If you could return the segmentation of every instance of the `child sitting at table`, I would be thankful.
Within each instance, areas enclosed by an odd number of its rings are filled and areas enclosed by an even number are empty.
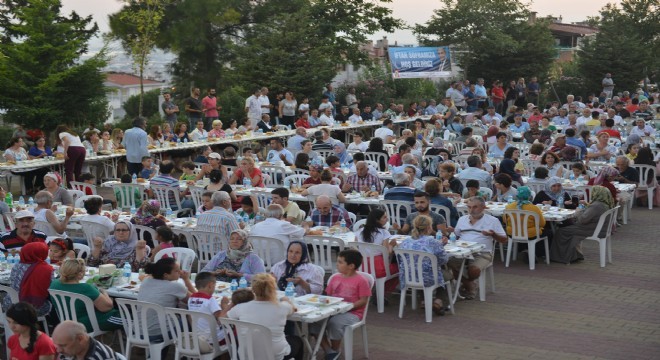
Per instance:
[[[216,319],[220,318],[221,310],[219,303],[213,296],[216,288],[216,279],[215,275],[209,272],[200,272],[195,279],[195,286],[198,290],[190,296],[188,300],[188,309],[191,311],[201,312],[213,315]],[[208,353],[212,352],[213,348],[210,341],[211,340],[210,327],[205,319],[201,319],[195,324],[200,335],[199,340],[201,353]],[[220,345],[224,345],[225,341],[223,328],[216,324],[216,329],[217,339]]]
[[[65,238],[57,238],[49,242],[49,249],[48,256],[50,259],[52,265],[60,265],[66,259],[75,259],[77,254],[74,252],[73,243],[71,239]]]
[[[80,178],[79,180],[84,183],[92,186],[87,187],[87,185],[84,189],[85,196],[86,195],[94,195],[94,191],[91,189],[96,186],[96,176],[90,173],[83,173]],[[103,200],[103,204],[111,204],[112,208],[116,208],[116,201],[104,198]]]
[[[251,290],[247,289],[237,289],[237,290],[233,292],[231,298],[231,302],[233,306],[240,304],[249,302],[254,300],[255,298],[254,294]]]
[[[343,298],[345,302],[353,303],[353,309],[348,312],[331,316],[327,324],[327,338],[323,339],[322,345],[326,354],[326,359],[337,359],[339,356],[339,351],[345,327],[361,321],[364,315],[365,308],[368,304],[368,300],[371,295],[371,288],[369,283],[362,275],[357,273],[357,269],[362,265],[363,258],[361,253],[357,250],[353,249],[345,249],[338,254],[337,261],[337,268],[338,274],[333,275],[328,282],[326,289],[326,294],[330,296]],[[317,333],[320,329],[320,324],[316,323],[313,328],[312,333]]]
[[[243,196],[240,202],[241,208],[235,211],[235,215],[243,219],[247,214],[249,220],[253,220],[258,212],[255,209],[254,204],[253,197],[249,196]]]
[[[185,181],[195,181],[197,177],[197,176],[194,172],[194,171],[196,167],[194,163],[190,161],[186,161],[182,163],[182,170],[183,174],[181,175],[180,180]]]
[[[138,174],[140,178],[148,179],[152,178],[156,174],[155,170],[153,166],[153,161],[151,157],[149,156],[146,156],[142,157],[141,161],[143,168],[140,173],[141,174]]]
[[[114,192],[117,200],[117,205],[122,208],[128,207],[129,202],[128,198],[122,201],[122,198],[131,196],[131,194],[125,194],[129,190],[125,189],[115,188]],[[139,190],[135,187],[133,195],[135,203],[135,207],[138,208],[142,205],[142,197]],[[127,173],[121,176],[120,180],[122,184],[132,184],[132,175]]]
[[[178,238],[173,232],[170,227],[166,226],[159,226],[156,230],[156,236],[157,244],[151,253],[151,261],[153,261],[157,253],[161,250],[165,249],[179,246],[178,242]],[[162,257],[168,257],[166,254]]]
[[[478,196],[484,198],[485,200],[489,200],[487,194],[483,193],[480,188],[480,185],[478,180],[471,179],[466,182],[466,184],[465,189],[464,189],[462,198],[464,199],[468,199],[472,197]]]

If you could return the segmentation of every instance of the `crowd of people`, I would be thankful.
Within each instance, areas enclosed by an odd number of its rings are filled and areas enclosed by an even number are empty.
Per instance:
[[[45,136],[37,137],[28,153],[22,136],[13,137],[3,155],[8,162],[63,154],[67,180],[96,184],[96,176],[83,171],[86,154],[121,148],[126,150],[126,171],[121,182],[131,183],[133,174],[154,184],[170,188],[184,200],[173,211],[186,209],[197,217],[196,230],[210,232],[225,240],[228,246],[216,253],[193,280],[173,257],[155,257],[162,250],[181,245],[163,217],[164,206],[152,194],[114,192],[121,208],[124,198],[134,199],[138,209],[128,222],[100,214],[104,201],[95,197],[85,201],[86,220],[104,226],[111,235],[92,239],[89,257],[80,259],[65,231],[74,211],[70,209],[58,218],[52,204],[74,205],[60,174],[39,169],[24,173],[26,188],[35,192],[36,207],[11,213],[7,203],[0,203],[0,214],[16,224],[0,237],[0,250],[5,253],[20,252],[20,262],[11,269],[10,286],[18,291],[20,303],[13,304],[6,297],[3,306],[14,335],[8,344],[13,358],[53,359],[56,352],[63,358],[88,358],[80,354],[98,354],[96,358],[112,358],[113,350],[86,335],[91,328],[88,317],[79,315],[79,323],[63,322],[56,326],[52,339],[37,329],[37,317],[45,316],[52,325],[58,324],[49,296],[49,289],[74,292],[92,299],[101,330],[121,329],[122,321],[106,291],[81,281],[88,266],[129,264],[133,271],[147,273],[137,299],[173,308],[183,301],[191,310],[209,312],[221,321],[224,316],[269,326],[276,358],[303,358],[303,345],[287,318],[296,308],[288,298],[278,299],[276,291],[293,284],[296,295],[327,293],[353,303],[352,311],[331,317],[327,339],[321,335],[327,359],[337,359],[344,328],[361,320],[371,292],[369,281],[357,272],[366,258],[375,257],[375,277],[384,277],[386,264],[401,276],[386,283],[387,293],[405,285],[404,269],[398,267],[394,249],[419,250],[433,254],[445,270],[433,275],[427,263],[423,266],[425,283],[456,280],[464,299],[474,299],[480,274],[492,263],[495,244],[506,242],[516,224],[513,218],[500,219],[487,213],[488,201],[507,202],[506,208],[537,212],[539,221],[526,224],[534,237],[537,226],[550,241],[549,254],[540,245],[535,254],[563,264],[585,259],[580,242],[595,230],[601,214],[628,201],[646,201],[641,189],[630,199],[618,191],[613,182],[639,184],[638,164],[655,169],[647,184],[655,183],[660,155],[654,155],[657,94],[607,92],[586,101],[569,94],[564,104],[552,102],[540,107],[538,82],[520,80],[503,89],[499,81],[486,90],[482,78],[475,83],[455,82],[439,105],[432,99],[410,103],[406,110],[402,104],[363,106],[352,88],[341,105],[329,86],[317,108],[305,98],[299,103],[290,91],[270,102],[267,88],[256,90],[246,101],[247,122],[239,127],[234,120],[226,130],[218,117],[219,106],[213,89],[200,101],[198,88],[184,106],[191,123],[177,122],[178,109],[165,94],[166,123],[147,132],[144,119],[136,118],[131,129],[99,132],[92,126],[83,132],[84,140],[63,124],[57,131],[60,142],[55,149],[45,146]],[[147,149],[167,141],[195,141],[258,129],[268,132],[279,126],[295,127],[295,136],[242,147],[203,145],[191,161],[180,163],[182,175],[174,177],[178,165],[171,158],[155,165]],[[336,275],[326,280],[324,269],[312,263],[304,238],[319,226],[352,228],[356,219],[364,219],[364,226],[355,230],[356,241],[384,246],[390,258],[346,248],[337,255]],[[293,167],[303,178],[300,193],[313,199],[314,206],[291,201],[291,186],[272,186],[269,206],[259,208],[257,196],[239,196],[233,185],[249,183],[256,187],[282,182],[261,172],[258,161]],[[447,256],[444,246],[452,234],[461,240],[483,244],[483,250],[467,262],[463,278],[457,279],[462,262]],[[346,202],[349,194],[355,193],[408,203],[412,212],[392,220],[381,207]],[[253,249],[250,236],[267,237],[281,242],[284,254],[272,253],[270,259],[280,259],[266,271],[265,262]],[[211,298],[217,282],[243,279],[251,284],[251,291],[239,291],[218,303]],[[539,207],[547,205],[576,209],[575,216],[552,227]],[[207,180],[199,207],[180,189],[180,180],[192,183]],[[381,121],[372,135],[363,129],[344,134],[341,128],[329,128],[340,122],[358,123],[369,120]],[[590,186],[588,200],[563,189],[564,179],[574,179]],[[436,314],[443,315],[450,304],[443,286],[431,305]],[[149,334],[152,341],[161,341],[169,329],[161,329],[157,319],[150,319]],[[152,227],[157,237],[139,238],[135,225]],[[54,235],[34,229],[36,220],[51,223]],[[393,120],[410,117],[410,126],[401,129]],[[46,260],[59,266],[58,278],[48,283],[54,272]],[[431,211],[432,205],[446,206],[448,214]],[[351,136],[349,145],[332,137]],[[407,235],[404,241],[396,242],[392,234]],[[386,171],[392,180],[379,178]],[[219,327],[217,339],[225,339]],[[207,323],[199,330],[210,331]],[[458,203],[465,203],[461,214]]]

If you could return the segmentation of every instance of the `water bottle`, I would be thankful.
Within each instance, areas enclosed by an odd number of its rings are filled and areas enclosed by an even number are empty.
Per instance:
[[[230,284],[230,290],[233,292],[237,290],[238,288],[238,284],[236,280],[237,279],[232,279],[231,283]]]
[[[583,204],[579,204],[578,208],[581,210],[584,210],[585,209],[585,205]]]
[[[389,172],[391,173],[393,169],[393,166],[390,164],[388,164],[388,172]]]
[[[134,173],[132,176],[132,184],[137,184],[137,175]]]
[[[245,277],[241,277],[239,281],[239,283],[238,287],[242,289],[245,288],[247,288],[247,279],[246,281]]]
[[[20,196],[19,199],[19,204],[22,208],[25,204],[25,201],[23,196]]]
[[[173,215],[172,209],[168,207],[166,210],[166,216],[168,219],[172,219],[172,215]]]
[[[442,241],[442,233],[441,231],[437,231],[436,234],[436,240],[438,241]]]
[[[373,192],[376,192],[376,186],[374,185],[372,185],[370,189],[372,193]]]
[[[573,172],[571,171],[569,175],[569,179],[572,183],[575,179],[575,176]]]
[[[34,201],[33,197],[29,197],[28,202],[29,207],[32,208],[34,207]]]
[[[452,232],[449,237],[449,240],[450,244],[454,245],[456,244],[456,240],[457,238],[455,234],[455,233]]]
[[[14,256],[10,253],[9,253],[6,259],[7,265],[7,269],[11,269],[13,266],[14,260]]]
[[[9,208],[12,209],[13,205],[13,197],[12,193],[8,190],[5,199],[5,201]]]
[[[135,215],[137,210],[136,209],[135,205],[132,205],[130,209],[130,212],[133,217]]]
[[[285,289],[285,296],[290,299],[293,299],[295,296],[295,288],[293,282],[288,282],[288,283]]]
[[[123,268],[123,275],[125,282],[125,283],[129,283],[131,278],[132,270],[131,265],[127,262],[125,262]]]
[[[246,189],[250,189],[251,187],[251,179],[248,177],[244,177],[243,183]]]
[[[188,143],[188,139],[186,137],[184,140],[185,145],[186,144]]]
[[[340,221],[340,226],[342,234],[343,233],[345,233],[347,229],[346,228],[347,225],[345,219],[342,217]]]
[[[0,270],[5,270],[7,267],[7,263],[6,258],[4,254],[4,252],[0,251]]]
[[[511,196],[510,194],[507,198],[507,203],[510,204],[514,202],[512,194]]]
[[[255,223],[259,223],[259,222],[263,221],[263,216],[261,214],[257,214],[255,217]]]
[[[45,260],[45,261],[47,264],[51,264],[51,260],[50,257],[47,257]]]
[[[247,224],[249,223],[250,219],[248,214],[244,214],[242,218],[242,221],[246,223]]]
[[[609,163],[612,165],[616,164],[615,163],[615,159],[612,155],[609,159]]]
[[[560,208],[564,208],[564,200],[563,196],[559,196],[557,199],[557,206]]]

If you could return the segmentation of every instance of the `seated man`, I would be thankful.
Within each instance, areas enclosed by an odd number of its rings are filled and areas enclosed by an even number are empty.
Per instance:
[[[174,162],[167,160],[161,163],[160,170],[160,174],[152,178],[150,182],[150,186],[159,186],[170,187],[173,191],[168,192],[170,207],[173,211],[179,210],[176,202],[175,193],[178,192],[181,203],[181,207],[184,208],[194,209],[195,207],[192,199],[184,199],[185,190],[181,192],[179,180],[170,175],[174,168]],[[154,198],[153,190],[149,190]],[[162,203],[161,206],[166,207],[166,203]]]
[[[468,180],[472,179],[480,181],[480,184],[485,187],[491,188],[491,175],[486,171],[482,169],[482,162],[480,156],[473,155],[468,157],[467,161],[468,167],[456,175],[456,178],[463,180]]]
[[[356,173],[349,175],[346,182],[343,187],[343,192],[348,193],[352,191],[364,192],[365,191],[371,191],[372,187],[379,193],[381,192],[382,188],[381,183],[379,178],[369,173],[369,168],[366,162],[361,161],[356,164]]]
[[[457,223],[454,232],[461,241],[465,241],[476,242],[484,245],[483,253],[473,254],[473,259],[466,260],[467,270],[464,278],[460,279],[465,289],[465,299],[474,299],[476,292],[477,286],[475,282],[486,268],[492,263],[493,253],[493,240],[503,243],[508,240],[507,236],[499,220],[495,217],[484,213],[485,207],[485,199],[478,197],[473,197],[468,200],[467,207],[470,214],[460,217]],[[463,259],[453,258],[448,261],[448,267],[457,275],[463,262]]]
[[[621,183],[638,184],[640,178],[638,170],[630,166],[630,161],[627,157],[622,155],[616,158],[616,167],[620,174],[613,179]]]
[[[294,225],[288,222],[283,219],[284,213],[282,206],[275,204],[271,204],[266,209],[265,213],[266,219],[252,226],[250,233],[251,236],[260,236],[278,240],[282,242],[285,250],[288,246],[289,242],[296,240],[302,240],[306,230],[303,227]],[[278,262],[283,259],[284,254],[280,254],[276,253],[276,247],[271,250],[271,259],[277,259]]]
[[[307,227],[318,226],[332,226],[339,225],[342,218],[345,220],[347,228],[352,227],[352,222],[346,210],[338,205],[333,205],[329,197],[324,195],[322,195],[316,198],[316,208],[312,210],[310,216],[311,222],[307,221],[304,225]]]
[[[261,119],[262,120],[257,123],[256,127],[264,132],[270,132],[276,130],[277,126],[270,123],[270,116],[267,114],[263,114],[261,115]]]
[[[391,188],[385,190],[384,197],[385,200],[390,200],[414,202],[415,188],[410,186],[411,183],[409,174],[403,173],[397,173],[392,176],[395,186]]]
[[[284,213],[283,215],[283,219],[295,225],[300,225],[304,219],[303,218],[303,214],[300,209],[297,203],[289,200],[289,190],[285,188],[277,188],[271,191],[272,197],[272,203],[280,205],[283,209]]]
[[[10,232],[3,233],[0,238],[0,251],[7,252],[12,249],[20,251],[20,248],[28,243],[35,242],[45,242],[47,235],[39,230],[34,230],[35,221],[34,220],[34,214],[27,210],[21,210],[16,213],[14,217],[16,224],[16,228]]]
[[[58,360],[72,360],[76,359],[95,360],[99,359],[110,360],[126,359],[121,355],[116,353],[108,346],[88,335],[84,325],[70,320],[67,320],[60,323],[54,330],[52,336],[52,340],[56,348],[59,355]]]
[[[292,153],[288,150],[284,148],[282,138],[274,138],[270,140],[270,145],[271,149],[267,155],[267,161],[274,163],[280,161],[284,162],[285,166],[291,166],[294,162],[294,158]]]
[[[411,230],[414,219],[420,215],[425,215],[430,217],[433,221],[433,228],[434,232],[441,231],[444,237],[448,235],[447,230],[446,220],[444,216],[430,211],[430,196],[428,193],[421,191],[417,191],[414,195],[414,206],[417,211],[410,214],[408,214],[402,227],[400,227],[398,223],[394,222],[392,227],[400,234],[409,234]]]

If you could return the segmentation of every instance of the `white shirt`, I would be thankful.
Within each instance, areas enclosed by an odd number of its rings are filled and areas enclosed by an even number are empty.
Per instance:
[[[362,142],[359,144],[355,144],[357,143],[353,142],[348,146],[347,150],[357,150],[361,152],[366,152],[368,147],[368,145],[366,142]]]
[[[392,236],[388,231],[383,228],[379,228],[376,232],[372,234],[372,243],[376,245],[380,245],[385,246],[384,242],[385,242]],[[364,228],[362,227],[355,233],[355,237],[358,242],[365,242],[363,236],[363,232]],[[371,252],[367,254],[370,256],[380,254],[375,252],[371,253]]]
[[[89,214],[82,217],[80,221],[87,221],[96,223],[100,224],[104,226],[111,232],[114,230],[115,223],[109,218],[108,217],[96,214],[94,215],[89,215]]]
[[[492,118],[490,114],[486,114],[482,116],[482,121],[486,124],[491,124],[496,126],[500,126],[499,125],[502,120],[502,116],[500,114],[496,113],[492,116]]]
[[[205,294],[195,293],[188,300],[188,310],[212,315],[218,311],[221,311],[218,301],[212,297],[206,298]],[[199,319],[196,325],[198,332],[206,337],[206,341],[211,339],[210,331],[210,327],[206,319]],[[224,332],[222,328],[216,324],[217,341],[224,339]]]
[[[336,199],[341,192],[341,190],[338,185],[330,184],[325,184],[321,183],[323,184],[311,185],[307,190],[310,195],[315,196],[325,195]]]
[[[376,129],[374,133],[374,136],[381,138],[384,142],[388,142],[387,141],[388,136],[394,137],[394,133],[390,128],[386,127],[382,127],[377,129]]]
[[[319,117],[320,125],[321,126],[327,125],[328,126],[334,126],[334,119],[332,116],[328,116],[324,113]]]
[[[258,301],[254,300],[249,302],[236,305],[227,314],[229,318],[239,320],[255,323],[268,327],[271,331],[272,349],[275,354],[275,359],[280,360],[291,351],[290,347],[286,340],[284,333],[284,327],[286,323],[287,316],[293,313],[293,309],[291,304],[287,302],[274,303],[269,301]],[[264,359],[268,358],[273,354],[267,354],[259,353],[260,347],[256,347],[255,359]],[[257,339],[256,342],[258,344],[266,339]]]
[[[636,134],[642,137],[648,136],[655,137],[656,130],[651,127],[652,126],[646,125],[645,124],[644,129],[640,129],[637,125],[631,129],[630,134]],[[650,135],[646,135],[647,131]]]
[[[78,147],[84,147],[81,140],[78,136],[75,136],[67,132],[63,132],[59,134],[59,138],[62,140],[65,138],[67,138],[69,142],[69,146]]]
[[[321,102],[318,108],[320,113],[322,114],[325,109],[330,108],[334,108],[333,104],[332,104],[329,102],[325,103]]]
[[[263,95],[259,97],[259,100],[261,108],[261,113],[264,114],[269,114],[270,112],[270,108],[269,106],[270,104],[268,96],[265,96]],[[266,105],[266,107],[262,107],[265,105]]]
[[[590,115],[589,117],[579,116],[576,121],[576,125],[579,127],[586,126],[586,123],[592,119]]]
[[[355,123],[359,121],[362,121],[362,119],[360,115],[352,115],[349,117],[349,121],[353,123]]]
[[[467,241],[476,242],[485,245],[485,251],[492,252],[493,246],[493,237],[482,235],[482,231],[487,230],[492,230],[497,234],[503,236],[507,236],[499,220],[495,217],[488,214],[484,214],[483,217],[473,224],[470,223],[470,216],[468,215],[461,216],[456,224],[454,232],[459,237],[461,241]]]
[[[195,128],[190,134],[190,136],[193,141],[197,141],[205,139],[209,138],[208,137],[208,133],[206,130],[202,129],[201,131],[197,128]]]
[[[261,101],[258,99],[261,97],[256,97],[254,94],[246,99],[245,106],[248,110],[248,117],[255,119],[260,119],[261,115]]]

